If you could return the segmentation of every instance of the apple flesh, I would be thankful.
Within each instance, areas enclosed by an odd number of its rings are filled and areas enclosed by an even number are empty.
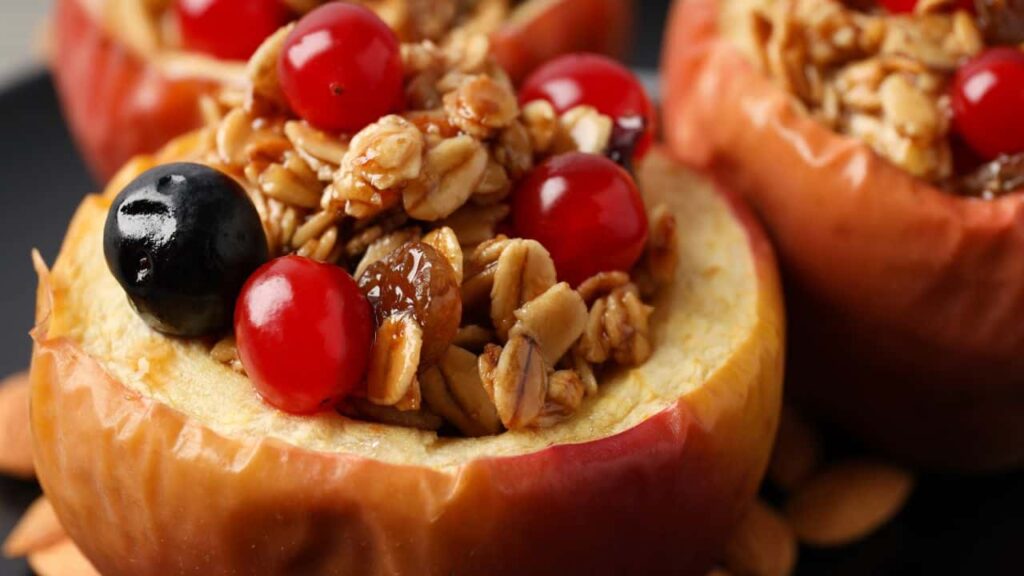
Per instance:
[[[788,390],[829,419],[890,453],[928,466],[982,471],[1024,464],[1024,338],[1024,208],[1024,194],[1011,194],[990,202],[952,196],[888,163],[858,140],[836,134],[793,107],[789,96],[756,67],[739,32],[753,3],[749,0],[689,0],[675,3],[664,48],[665,136],[675,156],[690,164],[709,169],[753,204],[776,242],[790,292],[793,352]]]
[[[215,91],[223,84],[244,83],[242,63],[226,64],[192,54],[188,63],[177,61],[170,54],[142,54],[122,38],[125,33],[104,23],[102,14],[109,0],[57,0],[53,20],[53,50],[50,64],[67,121],[83,155],[96,177],[105,182],[118,168],[136,154],[151,153],[175,137],[202,125],[198,103],[201,96]],[[559,54],[578,51],[592,51],[617,56],[625,52],[632,23],[633,0],[529,0],[516,8],[505,23],[491,34],[494,54],[515,81],[521,79],[540,64]],[[186,67],[198,63],[199,73]]]
[[[731,529],[754,498],[766,466],[780,408],[784,326],[773,253],[753,219],[727,194],[653,152],[639,179],[649,202],[666,202],[682,221],[678,280],[658,297],[655,356],[641,367],[602,378],[602,388],[571,421],[543,430],[510,432],[482,439],[440,439],[436,434],[349,420],[336,415],[292,418],[259,402],[246,379],[212,360],[202,343],[169,339],[147,330],[133,314],[98,252],[103,219],[117,185],[158,160],[140,159],[122,172],[105,195],[86,198],[76,214],[52,272],[37,259],[40,281],[32,374],[32,421],[39,478],[63,525],[100,572],[107,574],[522,574],[704,573],[715,561]]]

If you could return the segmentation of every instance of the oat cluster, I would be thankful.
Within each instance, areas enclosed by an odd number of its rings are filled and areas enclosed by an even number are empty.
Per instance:
[[[862,139],[879,154],[913,175],[942,184],[955,176],[950,140],[950,103],[947,94],[949,82],[958,66],[985,47],[984,39],[972,14],[955,10],[954,0],[925,0],[918,3],[912,16],[860,12],[837,0],[777,0],[754,16],[754,32],[764,69],[817,118],[832,129]]]
[[[654,207],[650,215],[651,234],[646,257],[633,273],[602,273],[573,288],[559,281],[551,256],[539,242],[499,234],[499,224],[509,216],[509,196],[518,181],[546,156],[571,151],[602,153],[609,147],[613,121],[590,107],[578,107],[560,115],[545,101],[520,106],[512,84],[490,54],[489,40],[483,35],[453,33],[441,45],[429,40],[403,44],[406,108],[350,135],[327,134],[291,114],[276,77],[276,62],[288,31],[287,26],[266,41],[248,64],[249,88],[225,91],[203,103],[207,121],[193,158],[232,175],[245,186],[264,224],[272,255],[294,253],[347,267],[375,305],[378,326],[367,379],[366,395],[342,407],[349,416],[432,430],[448,424],[464,435],[494,434],[506,429],[549,426],[570,417],[597,388],[602,369],[641,364],[652,354],[648,322],[652,309],[644,300],[675,274],[675,222],[666,207]],[[241,371],[232,338],[216,343],[213,356]]]

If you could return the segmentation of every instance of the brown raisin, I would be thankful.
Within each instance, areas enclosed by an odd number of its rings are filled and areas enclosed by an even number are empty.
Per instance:
[[[461,292],[456,273],[444,256],[425,243],[414,241],[405,244],[368,268],[359,278],[359,285],[373,307],[378,327],[388,317],[400,314],[411,314],[423,329],[424,341],[421,357],[421,366],[431,365],[440,359],[457,333],[461,320],[462,309]]]

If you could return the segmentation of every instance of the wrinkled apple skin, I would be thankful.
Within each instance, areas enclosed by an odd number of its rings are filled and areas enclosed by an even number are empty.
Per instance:
[[[654,416],[618,434],[577,444],[556,445],[525,455],[474,459],[449,470],[392,464],[350,454],[317,452],[267,437],[234,438],[223,436],[157,400],[139,394],[112,377],[73,341],[48,335],[51,310],[60,310],[67,286],[55,282],[41,262],[32,374],[32,421],[39,478],[65,528],[97,568],[107,576],[162,574],[681,574],[702,575],[713,564],[732,527],[755,496],[768,460],[780,409],[784,328],[780,292],[772,250],[752,217],[729,194],[721,192],[746,231],[754,269],[750,289],[756,291],[755,319],[737,339],[728,361],[698,386]],[[102,217],[110,196],[85,198],[70,228],[64,250],[79,243],[90,220]],[[653,169],[662,171],[661,182],[673,182],[681,171],[655,152]],[[132,169],[143,170],[152,162],[138,161]]]

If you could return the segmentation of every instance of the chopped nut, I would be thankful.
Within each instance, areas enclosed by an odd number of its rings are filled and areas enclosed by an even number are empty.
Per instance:
[[[565,282],[555,285],[542,294],[524,304],[514,312],[517,322],[513,330],[527,334],[537,343],[548,366],[553,367],[580,337],[587,323],[588,311],[583,299]]]
[[[355,135],[341,163],[341,179],[354,178],[365,182],[377,190],[391,190],[419,177],[422,169],[425,143],[422,134],[412,123],[397,115],[389,115],[368,126]]]
[[[583,399],[585,392],[585,386],[581,378],[574,370],[562,370],[552,373],[548,380],[548,391],[546,401],[541,414],[534,424],[539,427],[549,427],[567,419],[577,411]]]
[[[372,349],[367,376],[367,399],[374,404],[385,406],[393,406],[400,410],[415,410],[419,408],[420,400],[420,390],[416,375],[420,360],[420,354],[423,343],[423,332],[418,322],[410,315],[395,315],[385,319],[378,329]]]
[[[215,344],[211,350],[211,356],[217,361],[228,366],[235,371],[244,374],[245,372],[239,357],[236,342],[234,336],[230,336],[222,339]]]
[[[653,309],[640,301],[636,287],[630,285],[625,287],[615,289],[611,294],[597,299],[591,306],[586,328],[577,345],[580,352],[587,361],[597,364],[603,363],[613,357],[618,364],[631,366],[643,363],[651,354],[648,319]]]
[[[550,150],[559,131],[558,117],[552,105],[546,100],[541,99],[529,102],[522,109],[523,122],[529,135],[531,146],[537,153],[545,153]]]
[[[500,338],[505,338],[516,321],[514,312],[528,302],[541,295],[557,282],[555,266],[547,250],[539,243],[533,240],[516,239],[508,242],[497,261],[491,293],[491,319]]]
[[[587,305],[591,304],[599,297],[612,293],[615,289],[627,286],[630,282],[630,278],[627,273],[619,271],[611,271],[607,272],[601,272],[591,277],[584,281],[576,289]]]
[[[517,334],[511,338],[503,349],[494,345],[489,345],[479,359],[479,369],[484,387],[493,401],[503,424],[511,430],[529,427],[541,413],[547,393],[548,383],[547,368],[536,343],[525,334]]]
[[[488,156],[486,149],[476,140],[469,136],[459,136],[443,140],[437,145],[428,150],[427,155],[425,177],[413,182],[404,190],[403,197],[404,206],[409,215],[420,220],[433,221],[447,217],[464,204],[479,185],[487,168]]]
[[[559,119],[559,126],[554,145],[555,150],[560,152],[573,151],[578,151],[587,153],[600,154],[607,150],[612,135],[613,123],[611,118],[600,113],[594,108],[590,106],[577,106],[562,114]]]
[[[515,95],[510,87],[499,83],[489,76],[479,75],[466,80],[454,91],[444,95],[444,106],[450,122],[468,134],[481,139],[489,138],[498,130],[509,126],[518,114],[519,110]]]
[[[678,237],[675,217],[665,204],[658,204],[652,211],[649,219],[650,225],[644,263],[647,270],[655,282],[660,285],[667,285],[674,281],[678,264]]]

